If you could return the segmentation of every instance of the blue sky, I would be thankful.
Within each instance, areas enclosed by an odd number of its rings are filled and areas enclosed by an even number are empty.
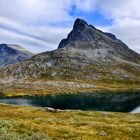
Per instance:
[[[90,12],[86,12],[76,9],[75,5],[74,8],[73,6],[70,12],[70,15],[75,18],[79,17],[86,20],[87,22],[95,26],[111,26],[113,21],[113,19],[105,17],[99,10],[92,11]]]
[[[140,41],[139,37],[140,33],[140,7],[139,9],[140,1],[138,0],[132,0],[134,1],[126,0],[52,0],[7,0],[0,0],[0,6],[1,4],[0,13],[0,43],[17,44],[22,46],[35,53],[56,49],[61,39],[66,38],[67,34],[71,31],[73,24],[76,18],[81,18],[86,20],[90,24],[104,31],[113,33],[120,39],[126,43],[132,49],[140,53]]]

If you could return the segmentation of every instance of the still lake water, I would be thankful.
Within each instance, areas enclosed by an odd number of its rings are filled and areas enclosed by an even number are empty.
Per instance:
[[[31,106],[40,107],[50,107],[58,109],[72,109],[79,110],[77,109],[83,110],[102,111],[121,112],[129,112],[136,113],[140,112],[140,93],[136,92],[138,93],[132,92],[134,93],[129,92],[131,93],[85,93],[69,94],[65,94],[49,95],[29,96],[13,98],[0,97],[0,103],[3,103],[15,105]]]

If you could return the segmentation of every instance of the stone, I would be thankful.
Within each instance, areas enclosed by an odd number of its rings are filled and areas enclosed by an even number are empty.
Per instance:
[[[107,136],[107,133],[103,131],[98,135],[103,136]]]

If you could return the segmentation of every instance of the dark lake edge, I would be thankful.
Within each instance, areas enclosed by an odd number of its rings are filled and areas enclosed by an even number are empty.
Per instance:
[[[33,95],[27,96],[7,97],[3,95],[5,94],[0,94],[0,103],[3,103],[15,105],[23,105],[38,107],[50,107],[56,109],[63,109],[61,110],[70,109],[75,110],[94,111],[101,111],[120,112],[130,112],[136,108],[140,106],[140,91],[135,91],[131,92],[105,92],[81,93],[74,93],[76,94],[68,93],[62,94],[42,95]]]

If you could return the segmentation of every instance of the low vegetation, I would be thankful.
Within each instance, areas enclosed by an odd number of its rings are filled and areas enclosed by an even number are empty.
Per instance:
[[[99,112],[79,111],[50,111],[44,108],[23,107],[4,105],[0,104],[0,140],[52,140],[50,139],[57,140],[62,140],[66,139],[71,140],[108,140],[138,140],[140,136],[140,114],[120,113]]]
[[[0,95],[13,96],[36,95],[35,94],[39,95],[40,94],[58,94],[69,93],[88,92],[100,92],[104,91],[111,92],[126,92],[140,91],[140,83],[135,81],[129,81],[128,79],[127,83],[119,80],[117,81],[112,81],[111,83],[111,80],[104,79],[97,81],[81,81],[77,80],[73,81],[55,80],[47,79],[49,80],[43,79],[39,81],[32,81],[34,80],[28,81],[24,81],[24,83],[20,82],[16,82],[4,84],[0,84]]]

